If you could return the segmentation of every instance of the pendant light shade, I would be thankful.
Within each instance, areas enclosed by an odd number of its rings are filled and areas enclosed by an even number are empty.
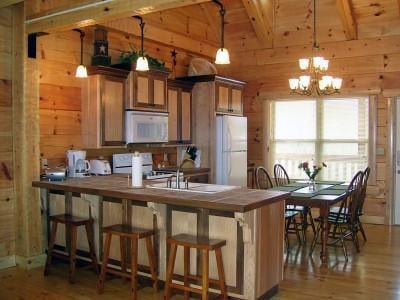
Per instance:
[[[78,78],[87,78],[88,76],[86,67],[83,63],[83,40],[85,36],[85,32],[79,29],[74,29],[74,31],[76,31],[80,33],[80,43],[81,48],[80,55],[80,65],[77,67],[75,75]]]
[[[218,50],[216,54],[215,64],[222,64],[220,65],[230,64],[229,52],[228,51],[224,46],[224,26],[225,24],[224,19],[225,13],[225,9],[223,5],[220,1],[216,0],[212,1],[217,4],[220,8],[221,24],[221,46]]]
[[[230,64],[229,52],[228,51],[226,48],[221,48],[217,51],[215,63],[218,64]]]
[[[86,67],[83,65],[79,65],[76,70],[76,72],[75,76],[78,78],[87,78],[87,76],[88,76]]]
[[[138,19],[140,21],[141,35],[141,48],[139,56],[136,62],[136,71],[149,71],[149,66],[148,61],[144,54],[144,30],[145,24],[143,21],[142,17],[138,16],[134,16],[134,18]]]
[[[136,71],[148,71],[149,69],[148,61],[146,57],[142,56],[141,56],[137,59],[136,64]]]

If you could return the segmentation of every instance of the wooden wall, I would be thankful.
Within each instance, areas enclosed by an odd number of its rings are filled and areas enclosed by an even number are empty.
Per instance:
[[[343,95],[378,95],[377,132],[377,147],[384,149],[384,155],[376,155],[376,184],[369,186],[365,209],[365,213],[369,216],[368,220],[379,223],[388,222],[389,218],[386,214],[387,199],[386,168],[388,164],[387,150],[387,134],[388,130],[387,119],[387,96],[400,95],[400,64],[398,63],[400,55],[400,36],[385,37],[361,40],[325,43],[321,44],[322,55],[330,59],[330,75],[337,75],[342,76],[344,80]],[[249,159],[259,165],[263,164],[264,148],[263,150],[264,128],[263,99],[275,99],[291,97],[289,93],[288,78],[300,75],[297,59],[311,54],[309,45],[301,45],[281,48],[236,52],[232,53],[231,65],[223,69],[223,73],[248,82],[245,91],[245,113],[248,117]]]
[[[41,157],[48,159],[49,165],[54,166],[65,162],[65,150],[81,148],[81,87],[86,80],[75,78],[75,70],[80,58],[80,41],[78,32],[69,31],[40,37],[38,45],[38,56],[40,72],[40,127],[41,137],[40,141]],[[139,39],[135,36],[115,31],[111,31],[108,36],[109,42],[109,54],[112,58],[112,63],[118,63],[119,54],[123,51],[129,51],[133,45],[137,50],[139,46]],[[102,155],[109,158],[112,153],[131,151],[136,148],[142,151],[152,151],[155,155],[155,161],[161,161],[164,153],[168,153],[171,164],[176,164],[176,147],[150,148],[136,147],[131,149],[89,150],[88,157],[95,157]],[[171,48],[163,44],[145,40],[145,51],[150,55],[166,62],[167,67],[172,68]],[[183,76],[187,74],[187,68],[192,54],[181,49],[178,49],[176,72],[170,75]],[[86,28],[86,35],[84,43],[84,63],[89,66],[93,49],[93,28]]]
[[[9,265],[9,258],[15,254],[14,202],[13,161],[12,109],[12,28],[12,11],[10,7],[0,9],[0,103],[0,267]]]

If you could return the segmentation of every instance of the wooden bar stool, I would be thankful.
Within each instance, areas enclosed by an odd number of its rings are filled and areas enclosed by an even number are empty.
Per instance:
[[[77,233],[77,228],[80,226],[85,226],[89,247],[89,252],[93,267],[97,274],[98,272],[99,274],[98,263],[95,252],[95,246],[94,239],[93,226],[94,220],[91,218],[82,218],[76,217],[66,214],[50,216],[50,222],[52,223],[52,227],[50,237],[46,262],[44,272],[45,277],[50,273],[50,268],[53,256],[56,256],[64,259],[66,257],[53,252],[56,238],[58,223],[65,224],[67,231],[70,227],[70,234],[71,238],[69,247],[69,279],[70,283],[74,282],[75,267],[76,259]]]
[[[100,294],[103,292],[106,273],[109,273],[121,276],[123,278],[131,278],[131,299],[137,299],[136,279],[137,271],[138,249],[138,240],[145,237],[147,251],[149,260],[150,270],[153,282],[153,286],[157,293],[158,290],[158,279],[156,269],[156,259],[154,253],[152,242],[152,236],[156,233],[152,230],[132,227],[131,226],[118,224],[119,225],[114,225],[103,228],[103,232],[106,234],[104,246],[102,267],[99,279],[99,284],[98,291]],[[121,271],[108,267],[108,262],[112,237],[113,235],[120,236],[121,266]],[[129,274],[126,269],[126,257],[125,252],[126,248],[125,239],[129,239],[131,243],[131,271]]]
[[[189,299],[189,293],[192,292],[200,294],[202,300],[207,300],[209,285],[211,283],[219,285],[222,299],[227,299],[227,289],[225,281],[225,276],[223,264],[221,248],[226,245],[226,241],[224,240],[213,239],[198,237],[186,234],[179,234],[168,239],[168,243],[170,246],[170,252],[167,271],[167,275],[165,287],[165,300],[170,299],[170,292],[171,288],[183,290],[185,300]],[[176,258],[177,246],[184,246],[184,285],[172,283],[175,261]],[[202,276],[190,275],[190,249],[193,248],[201,250],[201,254]],[[219,279],[217,280],[209,278],[209,251],[215,251]],[[202,287],[201,289],[190,287],[189,283],[189,279],[200,280],[202,281]]]

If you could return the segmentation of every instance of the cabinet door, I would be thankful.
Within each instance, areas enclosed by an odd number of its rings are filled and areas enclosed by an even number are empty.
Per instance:
[[[125,80],[120,78],[116,78],[104,76],[101,85],[101,108],[102,112],[101,117],[102,146],[121,145],[125,144],[124,121],[125,111],[124,107],[125,93]]]
[[[216,111],[219,112],[229,112],[229,86],[226,85],[216,84]]]
[[[168,89],[168,113],[169,111],[168,120],[168,140],[171,141],[178,141],[179,137],[178,136],[178,91],[175,89]]]
[[[242,114],[243,110],[242,106],[243,104],[242,94],[242,90],[238,88],[232,88],[231,91],[231,106],[230,108],[232,113],[238,114]]]
[[[149,105],[150,101],[150,78],[146,76],[142,75],[137,75],[136,84],[136,101],[135,105],[141,106],[145,106]]]
[[[152,106],[154,106],[154,108],[161,109],[166,109],[166,88],[165,79],[163,78],[154,78],[153,81],[153,101]]]
[[[191,92],[186,91],[182,91],[181,96],[181,127],[180,125],[181,131],[181,141],[190,142],[191,140]]]

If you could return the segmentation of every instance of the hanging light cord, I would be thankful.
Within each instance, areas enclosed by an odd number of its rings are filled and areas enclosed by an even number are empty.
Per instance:
[[[145,23],[143,22],[143,18],[140,16],[135,16],[133,17],[139,20],[140,20],[140,25],[139,23],[141,30],[141,51],[140,56],[143,57],[144,57],[144,31]]]
[[[314,6],[313,15],[313,47],[315,49],[319,48],[319,46],[317,42],[317,36],[316,19],[316,0],[313,0],[313,8]]]
[[[221,18],[221,48],[224,48],[224,26],[225,24],[224,19],[225,13],[226,11],[224,6],[221,2],[217,0],[213,0],[213,2],[217,4],[220,8],[220,11],[219,11]]]
[[[80,65],[83,65],[83,40],[85,36],[85,32],[79,29],[72,29],[75,31],[80,33],[81,48],[80,59],[81,57],[80,61]]]

